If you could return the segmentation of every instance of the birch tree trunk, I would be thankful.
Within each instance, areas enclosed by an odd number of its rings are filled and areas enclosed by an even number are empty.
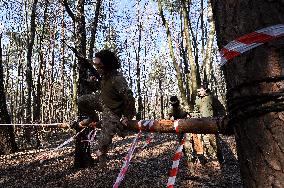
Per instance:
[[[213,19],[213,15],[211,3],[209,1],[208,4],[208,20],[210,29],[209,30],[207,41],[207,46],[204,60],[203,69],[204,69],[203,71],[204,79],[202,79],[208,83],[211,81],[212,75],[213,74],[212,69],[212,56],[213,46],[215,31],[215,24]]]

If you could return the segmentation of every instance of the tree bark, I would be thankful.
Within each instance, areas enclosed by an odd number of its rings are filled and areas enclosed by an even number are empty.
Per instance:
[[[43,21],[42,32],[40,37],[39,46],[39,51],[40,49],[39,56],[39,71],[37,79],[36,91],[36,95],[35,100],[33,114],[35,122],[40,122],[41,114],[40,115],[41,109],[41,105],[42,87],[42,79],[44,74],[43,69],[44,60],[43,55],[42,44],[44,36],[45,28],[45,24],[47,19],[48,1],[45,1],[44,17]]]
[[[33,87],[32,68],[32,58],[35,35],[36,27],[35,21],[36,15],[36,9],[38,1],[39,0],[34,0],[33,2],[32,9],[30,27],[30,33],[28,38],[27,55],[26,79],[27,85],[27,93],[28,91],[27,102],[26,106],[27,112],[26,123],[31,123],[32,119],[32,93]],[[28,143],[30,143],[31,139],[31,133],[32,129],[28,128],[26,129],[25,130],[25,138]]]
[[[14,130],[12,126],[1,126],[0,129],[0,155],[7,154],[9,154],[16,151],[17,150],[17,146],[15,140]],[[6,96],[4,90],[4,82],[3,69],[2,50],[2,43],[1,45],[2,37],[2,33],[0,33],[0,97],[0,123],[9,124],[11,123],[11,119],[7,109],[6,98]]]
[[[140,58],[141,45],[142,31],[142,23],[140,23],[139,15],[139,11],[138,14],[138,30],[139,34],[138,35],[138,44],[137,51],[135,48],[136,56],[136,63],[137,61],[136,68],[137,85],[138,101],[138,111],[136,117],[139,121],[142,117],[143,107],[142,101],[141,90],[141,86],[140,81],[141,83],[141,78],[140,73],[141,75]]]
[[[247,117],[234,122],[234,130],[236,139],[241,172],[245,187],[284,187],[284,141],[283,137],[284,133],[283,119],[283,108],[273,112],[269,112],[261,114]],[[256,84],[252,84],[248,87],[239,85],[269,77],[283,75],[284,59],[284,38],[279,38],[275,41],[266,43],[245,53],[229,62],[223,67],[227,86],[230,92],[227,94],[228,112],[232,110],[234,101],[241,97],[247,98],[253,95],[251,102],[258,100],[261,94],[275,92],[283,92],[283,81],[267,82],[263,82]],[[216,0],[212,0],[212,4],[217,36],[218,45],[220,49],[229,42],[239,37],[257,30],[284,22],[284,5],[283,1],[233,0],[222,1]],[[240,106],[239,110],[236,110],[234,114],[246,113],[249,108],[241,108]],[[261,103],[256,103],[250,107],[259,107],[265,104]],[[270,99],[267,104],[270,105],[274,102]],[[238,89],[230,89],[238,87]]]
[[[213,15],[211,3],[209,1],[208,4],[208,20],[210,29],[209,30],[207,41],[207,46],[205,56],[203,63],[203,73],[204,77],[203,81],[206,81],[207,83],[211,82],[212,74],[213,74],[212,69],[212,57],[213,45],[215,33],[215,24],[213,19]]]
[[[78,53],[83,57],[85,58],[86,56],[86,32],[84,8],[85,0],[78,0],[77,7],[77,11],[75,16],[68,6],[67,0],[64,0],[64,5],[68,13],[73,20],[74,21],[75,29],[75,37],[76,49],[78,49]],[[75,151],[74,166],[77,168],[88,167],[92,165],[93,164],[93,160],[91,156],[89,143],[85,142],[82,142],[82,139],[86,139],[87,133],[88,135],[88,130],[87,130],[78,137],[76,138],[75,147]],[[88,74],[87,73],[88,69],[87,62],[80,58],[78,58],[79,78],[79,86],[78,84],[79,93],[78,91],[79,96],[86,94],[87,90],[86,85],[84,84],[87,79]],[[73,96],[75,97],[72,99],[77,99],[77,91]],[[76,70],[77,65],[74,62],[74,69]],[[76,84],[78,83],[74,82],[75,86],[73,87],[77,88]],[[79,115],[81,115],[79,111]]]
[[[143,126],[144,122],[146,124],[147,120],[144,120],[139,123],[139,121],[137,120],[133,120],[129,121],[127,126],[126,129],[128,130],[132,130],[136,131],[140,130],[149,132],[149,131],[153,132],[166,133],[186,133],[207,134],[215,134],[219,132],[223,132],[223,130],[218,130],[218,125],[222,123],[220,118],[192,118],[190,119],[182,119],[178,120],[178,127],[179,128],[175,129],[173,120],[154,120],[153,123],[153,127],[152,125],[150,130],[148,126]],[[141,126],[138,125],[141,124]]]

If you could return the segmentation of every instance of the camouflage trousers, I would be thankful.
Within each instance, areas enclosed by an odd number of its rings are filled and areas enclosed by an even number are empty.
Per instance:
[[[98,147],[100,151],[104,154],[106,154],[107,153],[112,142],[112,139],[115,134],[117,134],[122,137],[124,137],[123,125],[122,124],[120,121],[120,117],[114,113],[107,107],[104,104],[103,107],[102,122],[101,135],[98,142]]]
[[[90,120],[90,121],[99,119],[97,112],[97,111],[102,112],[102,122],[101,133],[98,140],[98,149],[99,149],[101,153],[106,154],[112,141],[113,136],[117,133],[119,136],[123,136],[123,126],[120,121],[120,117],[111,111],[108,107],[104,105],[101,99],[99,94],[89,94],[81,96],[78,100],[78,107],[79,111],[85,115],[89,116]]]
[[[100,99],[99,93],[95,93],[97,94],[90,94],[82,95],[78,100],[78,109],[81,115],[84,115],[89,117],[90,121],[98,121],[99,119],[98,113],[96,112],[102,112],[102,102]]]
[[[223,155],[221,149],[220,143],[217,141],[222,138],[217,134],[204,134],[206,135],[202,135],[203,142],[204,144],[204,148],[205,154],[208,159],[214,160],[218,159],[220,163],[221,162],[223,161]]]

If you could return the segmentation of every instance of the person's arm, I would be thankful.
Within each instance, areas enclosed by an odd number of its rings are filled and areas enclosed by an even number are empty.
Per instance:
[[[126,79],[121,75],[117,75],[114,81],[114,84],[115,88],[119,95],[122,99],[124,104],[124,108],[123,115],[129,120],[131,120],[136,114],[135,103],[135,99],[132,92],[128,86]]]

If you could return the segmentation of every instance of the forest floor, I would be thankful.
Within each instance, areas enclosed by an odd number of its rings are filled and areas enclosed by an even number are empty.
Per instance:
[[[51,158],[41,163],[39,159],[43,154],[47,154],[50,148],[57,146],[69,137],[75,134],[71,131],[69,132],[60,132],[61,136],[51,137],[45,140],[45,149],[32,149],[5,156],[0,156],[0,187],[50,187],[54,188],[59,187],[86,187],[105,188],[112,187],[123,163],[123,161],[134,137],[134,134],[130,134],[123,139],[119,137],[115,137],[112,147],[109,153],[109,159],[107,163],[107,167],[103,170],[99,169],[97,166],[84,169],[73,169],[74,146],[70,146],[56,152],[51,152]],[[151,143],[143,150],[134,155],[127,173],[120,187],[128,188],[137,187],[148,187],[155,188],[166,187],[168,176],[168,172],[172,164],[172,158],[178,145],[176,135],[172,134],[155,134]],[[217,162],[210,162],[203,166],[196,164],[194,175],[189,173],[185,164],[185,159],[181,160],[175,186],[187,188],[196,187],[224,187],[237,188],[242,187],[238,163],[236,157],[236,149],[234,137],[228,137],[222,136],[222,151],[225,157],[225,163],[221,165]],[[141,148],[145,142],[146,136],[142,136],[142,141],[138,142],[137,148]],[[95,159],[96,154],[92,154]]]

